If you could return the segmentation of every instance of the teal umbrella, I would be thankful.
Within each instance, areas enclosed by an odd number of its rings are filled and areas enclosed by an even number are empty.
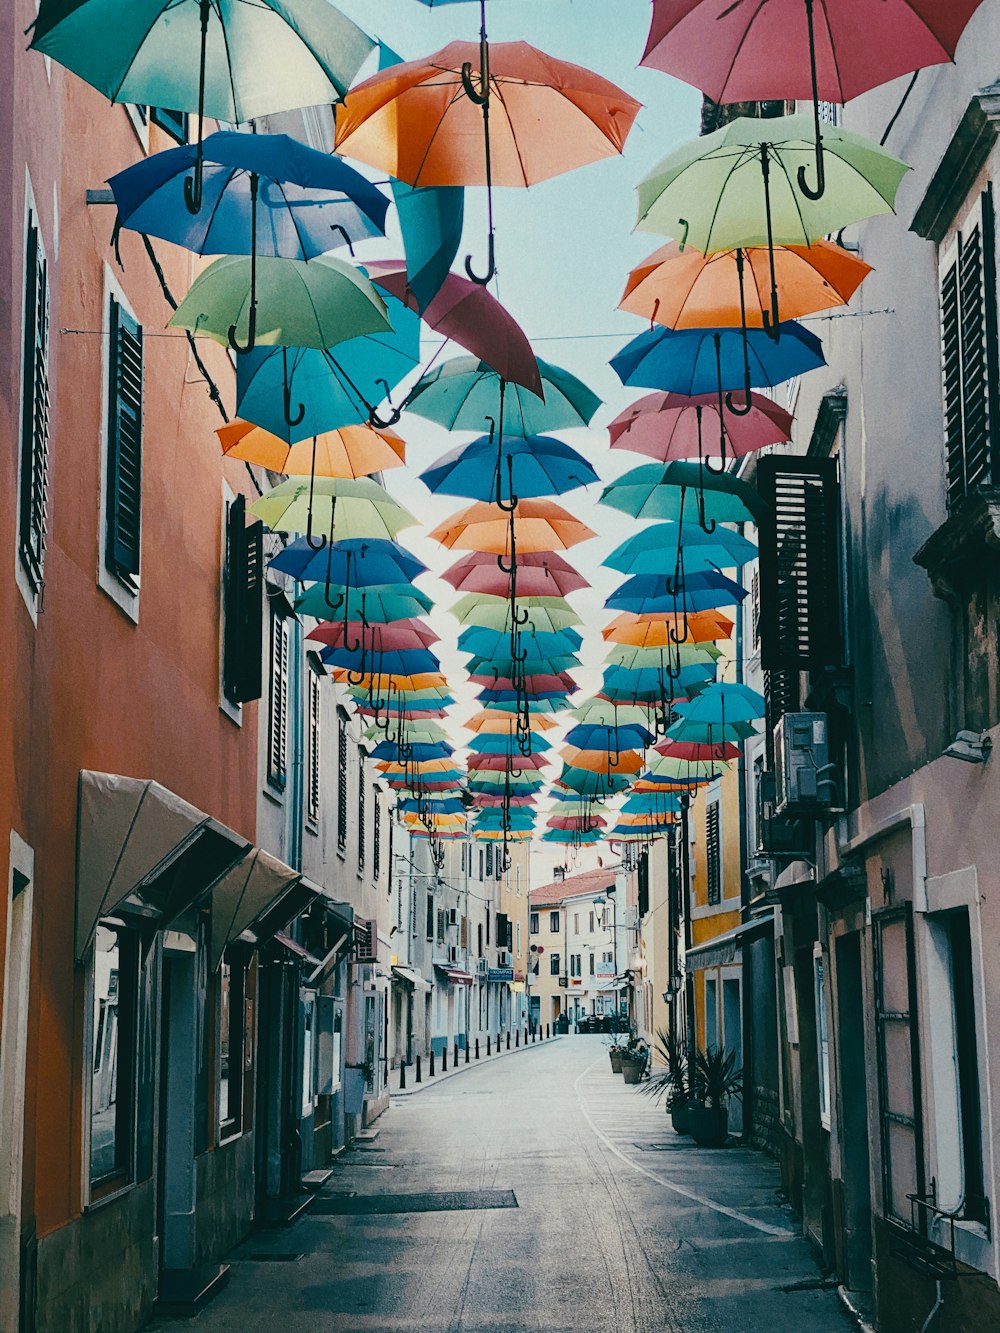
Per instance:
[[[373,46],[371,38],[325,0],[128,0],[41,0],[30,45],[77,74],[113,101],[158,106],[197,114],[199,135],[194,174],[184,191],[190,212],[200,212],[202,197],[201,133],[205,117],[236,124],[269,114],[341,101]]]
[[[509,436],[529,437],[543,435],[548,431],[587,426],[600,405],[600,400],[583,382],[566,370],[539,359],[538,363],[544,395],[544,401],[521,386],[503,381],[495,370],[485,362],[469,356],[451,359],[422,376],[408,396],[408,409],[451,430],[468,430],[480,432],[491,423],[496,426],[498,438]]]
[[[433,604],[430,598],[418,589],[399,584],[347,589],[345,585],[318,583],[309,586],[294,602],[296,611],[325,620],[333,609],[349,621],[362,619],[362,609],[367,623],[386,623],[419,615],[430,610]],[[345,590],[348,594],[347,607],[343,605]]]
[[[666,464],[656,463],[644,465],[630,471],[607,486],[600,497],[600,502],[621,510],[637,518],[683,520],[686,492],[691,489],[702,496],[703,511],[700,516],[707,521],[736,522],[758,522],[767,515],[767,508],[755,489],[729,472],[714,473],[695,463],[674,461]]]

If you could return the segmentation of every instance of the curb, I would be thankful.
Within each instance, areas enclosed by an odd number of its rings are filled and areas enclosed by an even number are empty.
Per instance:
[[[873,1326],[866,1320],[861,1312],[855,1305],[847,1288],[840,1284],[837,1289],[838,1298],[848,1313],[854,1320],[862,1333],[875,1333]]]
[[[522,1054],[532,1049],[536,1050],[563,1039],[561,1034],[547,1038],[541,1042],[531,1043],[482,1058],[478,1061],[471,1059],[467,1066],[463,1061],[457,1068],[451,1068],[446,1072],[434,1074],[433,1080],[427,1075],[420,1084],[412,1087],[390,1090],[390,1100],[400,1099],[412,1097],[456,1076],[476,1068],[482,1068],[487,1065],[511,1056]],[[414,1066],[408,1065],[407,1070],[414,1070]]]

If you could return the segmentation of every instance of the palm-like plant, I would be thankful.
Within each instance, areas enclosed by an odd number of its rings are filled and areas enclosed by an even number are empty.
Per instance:
[[[738,1066],[736,1053],[723,1047],[711,1047],[707,1051],[695,1050],[691,1075],[691,1093],[698,1101],[715,1108],[723,1108],[730,1097],[742,1098],[742,1068]]]
[[[642,1090],[657,1101],[666,1096],[668,1110],[686,1104],[690,1097],[687,1054],[683,1043],[663,1029],[656,1029],[654,1048],[659,1061],[663,1067],[654,1071]]]

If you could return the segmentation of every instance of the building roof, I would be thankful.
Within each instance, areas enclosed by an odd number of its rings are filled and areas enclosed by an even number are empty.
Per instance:
[[[615,885],[617,873],[621,866],[614,865],[593,870],[586,871],[531,889],[529,896],[529,904],[533,907],[558,904],[567,899],[583,896],[595,895]]]

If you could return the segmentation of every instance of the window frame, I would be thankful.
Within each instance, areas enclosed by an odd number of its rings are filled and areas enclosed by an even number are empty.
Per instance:
[[[216,1080],[216,1142],[221,1144],[242,1134],[245,1116],[244,1099],[244,1079],[247,1053],[246,1036],[247,987],[248,959],[244,947],[226,947],[216,978],[217,1021],[216,1026],[217,1043]],[[223,973],[224,968],[229,968],[229,983],[226,1007],[228,1020],[227,1045],[228,1080],[227,1085],[227,1116],[223,1120],[221,1103],[223,1056]]]
[[[100,919],[90,951],[87,972],[87,994],[84,1042],[86,1106],[84,1120],[85,1161],[83,1179],[86,1207],[99,1204],[133,1186],[137,1175],[138,1037],[140,1024],[142,948],[139,931],[120,918]],[[95,1045],[107,1041],[107,1027],[95,1014],[96,1007],[98,939],[100,930],[111,931],[117,936],[120,959],[115,994],[117,1012],[124,998],[127,1006],[124,1027],[121,1013],[117,1013],[116,1026],[114,1091],[116,1148],[114,1166],[97,1177],[94,1173],[93,1130],[95,1095]],[[123,940],[128,952],[122,954]]]
[[[549,911],[549,932],[552,934],[558,934],[561,930],[561,912],[557,909]]]
[[[144,410],[145,366],[143,326],[126,302],[111,293],[107,305],[109,328],[108,373],[104,387],[107,397],[106,421],[104,523],[105,533],[103,559],[107,572],[130,593],[137,595],[141,582],[142,510],[142,460],[144,441]],[[120,450],[123,409],[133,409],[136,419],[135,474],[131,481],[136,493],[135,553],[134,568],[126,555],[120,558],[116,553],[130,539],[118,517],[118,496],[123,484],[122,456]],[[123,396],[119,376],[123,341],[120,335],[126,335],[137,349],[139,380],[138,403],[130,402]]]

